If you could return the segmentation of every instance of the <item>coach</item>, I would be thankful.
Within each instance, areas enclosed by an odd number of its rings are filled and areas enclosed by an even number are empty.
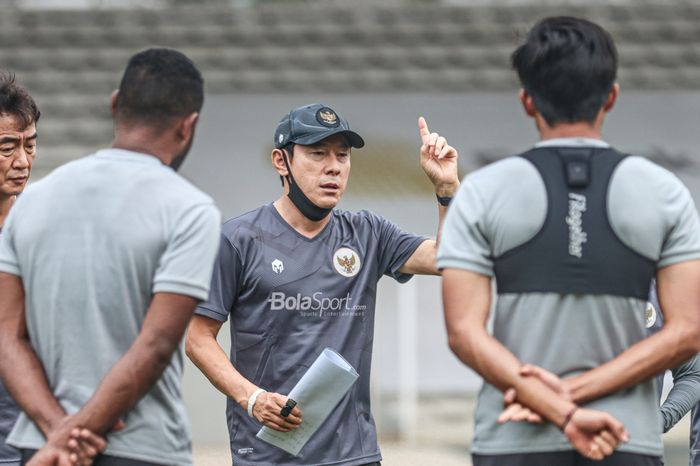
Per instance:
[[[227,416],[233,462],[239,466],[334,465],[340,466],[375,465],[381,458],[371,411],[369,388],[377,283],[384,274],[404,283],[414,274],[436,274],[436,242],[403,231],[386,219],[367,211],[355,213],[335,209],[345,190],[350,170],[352,148],[362,148],[364,141],[337,112],[321,104],[297,107],[283,117],[275,132],[272,165],[283,181],[284,192],[277,200],[225,223],[209,301],[199,306],[188,331],[187,354],[221,392],[227,396]],[[256,433],[263,425],[286,432],[302,424],[304,406],[298,406],[288,418],[280,415],[287,394],[325,347],[330,347],[349,360],[361,377],[297,457],[256,439]],[[437,133],[430,133],[423,119],[418,123],[422,140],[420,164],[434,186],[438,198],[439,226],[458,184],[456,151]],[[230,316],[232,343],[229,359],[216,340],[220,327]]]

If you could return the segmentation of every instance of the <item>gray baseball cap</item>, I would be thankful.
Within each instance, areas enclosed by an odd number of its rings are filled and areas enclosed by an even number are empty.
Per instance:
[[[360,148],[364,146],[364,141],[360,135],[350,129],[348,122],[328,106],[318,103],[295,108],[281,119],[275,132],[274,141],[275,147],[279,149],[291,143],[306,145],[312,145],[330,136],[337,134],[345,135],[351,147]]]

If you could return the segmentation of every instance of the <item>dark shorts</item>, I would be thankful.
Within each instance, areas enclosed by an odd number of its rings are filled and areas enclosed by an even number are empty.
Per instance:
[[[565,452],[554,452],[519,454],[495,455],[472,455],[473,466],[662,466],[662,462],[661,457],[652,456],[621,452],[617,452],[601,461],[596,461],[588,459],[573,451]]]
[[[98,455],[92,465],[95,466],[164,466],[166,465],[143,461],[123,458],[105,455]],[[22,460],[21,465],[24,466],[38,450],[26,449],[22,449]]]

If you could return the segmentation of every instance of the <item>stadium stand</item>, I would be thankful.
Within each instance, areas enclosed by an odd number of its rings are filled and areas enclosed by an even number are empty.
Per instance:
[[[508,55],[519,35],[539,16],[562,13],[582,15],[600,22],[615,35],[622,55],[620,79],[625,89],[700,90],[700,3],[688,1],[557,2],[557,6],[536,0],[485,3],[481,2],[332,2],[316,9],[313,1],[205,2],[195,7],[191,1],[160,2],[161,8],[96,8],[72,9],[22,8],[22,1],[5,8],[1,17],[0,67],[14,71],[35,96],[45,116],[41,122],[42,154],[36,164],[35,179],[78,154],[85,154],[111,139],[111,125],[107,104],[110,90],[116,87],[119,71],[132,52],[153,45],[178,47],[194,58],[206,76],[208,94],[323,92],[368,92],[383,93],[496,91],[512,89],[517,85],[508,64]]]

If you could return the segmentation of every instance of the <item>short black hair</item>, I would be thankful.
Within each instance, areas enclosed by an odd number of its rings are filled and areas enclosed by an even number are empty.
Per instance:
[[[152,48],[136,54],[130,59],[121,81],[116,102],[115,118],[119,122],[144,124],[157,129],[164,128],[175,119],[200,111],[204,101],[203,77],[192,61],[179,51],[165,48]]]
[[[34,100],[27,90],[16,82],[14,73],[4,72],[0,72],[0,115],[8,115],[15,118],[22,129],[26,128],[32,124],[38,122],[40,116],[40,112]]]
[[[618,61],[617,51],[611,35],[599,25],[585,19],[563,16],[546,18],[537,23],[529,32],[524,42],[512,53],[511,60],[513,68],[517,71],[523,88],[533,98],[536,108],[550,126],[563,122],[593,122],[604,103],[616,80]]]

